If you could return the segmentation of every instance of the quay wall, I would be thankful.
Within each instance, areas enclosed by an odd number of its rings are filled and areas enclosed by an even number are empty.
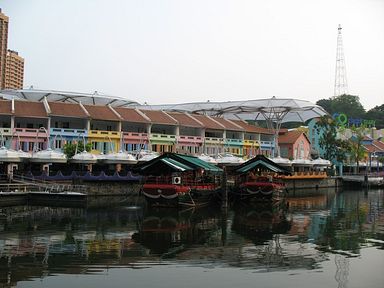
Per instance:
[[[96,182],[87,182],[81,183],[86,186],[87,194],[90,196],[122,196],[127,195],[136,196],[140,194],[141,183],[133,182],[100,182],[94,181]]]
[[[328,188],[333,187],[338,188],[342,186],[343,185],[342,180],[336,177],[327,177],[329,178],[317,179],[304,178],[302,179],[285,179],[284,181],[286,185],[287,190],[289,191],[293,191],[303,189],[311,189]]]

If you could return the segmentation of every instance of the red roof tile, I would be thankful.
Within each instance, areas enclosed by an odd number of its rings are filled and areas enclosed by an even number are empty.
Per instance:
[[[8,100],[0,100],[0,114],[11,115],[12,113],[12,101]]]
[[[138,110],[132,108],[114,107],[113,109],[122,117],[124,121],[139,123],[149,123],[150,121],[143,116]]]
[[[53,102],[49,102],[49,105],[51,112],[50,114],[56,116],[72,117],[81,118],[88,118],[88,116],[79,104],[69,103]]]
[[[273,131],[270,130],[262,127],[260,127],[253,125],[241,120],[231,120],[231,121],[241,126],[245,129],[246,132],[251,133],[255,133],[272,135],[274,134]]]
[[[189,127],[195,127],[202,128],[203,126],[203,125],[193,118],[185,113],[175,112],[168,112],[166,113],[172,117],[172,118],[176,119],[179,124],[179,125]]]
[[[85,105],[84,106],[85,108],[88,112],[91,118],[95,120],[103,120],[116,121],[120,121],[120,118],[107,106],[86,105]]]
[[[159,110],[141,110],[140,108],[140,111],[144,113],[151,121],[151,123],[162,124],[173,125],[177,125],[178,123],[168,115],[164,112]]]
[[[192,114],[192,118],[193,117],[199,121],[203,124],[205,128],[210,129],[220,130],[224,130],[225,128],[221,125],[210,118],[210,117],[202,115],[194,114]]]
[[[13,115],[20,117],[34,117],[47,118],[48,116],[43,103],[42,102],[18,101],[14,101],[15,105],[15,114]]]
[[[297,130],[291,130],[293,131],[288,131],[287,133],[279,135],[279,136],[278,140],[279,144],[294,144],[298,139],[301,135],[303,135],[307,138],[304,132]]]
[[[380,150],[378,148],[371,144],[367,144],[369,145],[364,145],[364,148],[370,153],[372,153],[378,151]]]
[[[378,150],[383,151],[384,153],[384,142],[378,140],[374,140],[372,144],[378,148]]]
[[[236,125],[237,123],[236,124],[226,119],[219,117],[213,117],[211,118],[218,122],[224,126],[226,130],[237,131],[244,131],[244,128],[238,125]]]

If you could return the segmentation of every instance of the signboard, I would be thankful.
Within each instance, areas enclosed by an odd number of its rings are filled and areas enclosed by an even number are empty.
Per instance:
[[[370,128],[375,127],[375,120],[367,120],[365,119],[348,117],[345,113],[333,113],[333,118],[336,122],[338,127],[353,127],[351,126]]]

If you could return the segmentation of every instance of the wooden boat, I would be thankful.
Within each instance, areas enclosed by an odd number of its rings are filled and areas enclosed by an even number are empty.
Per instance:
[[[136,172],[144,176],[144,183],[142,187],[142,193],[150,206],[199,206],[207,204],[218,197],[220,193],[222,169],[219,168],[196,157],[172,153],[166,153],[154,159],[135,168]]]
[[[266,201],[277,202],[283,200],[285,195],[285,185],[282,180],[281,175],[290,173],[285,168],[275,163],[262,155],[257,155],[256,157],[251,159],[238,167],[234,170],[235,176],[235,188],[232,192],[232,196],[236,199],[251,201]]]

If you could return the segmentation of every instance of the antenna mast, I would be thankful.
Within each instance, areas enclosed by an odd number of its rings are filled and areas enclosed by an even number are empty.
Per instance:
[[[341,31],[342,29],[340,24],[339,23],[338,30],[337,44],[336,63],[335,79],[334,92],[334,97],[345,94],[348,94],[348,88],[347,81],[346,68],[344,55],[342,37]]]

